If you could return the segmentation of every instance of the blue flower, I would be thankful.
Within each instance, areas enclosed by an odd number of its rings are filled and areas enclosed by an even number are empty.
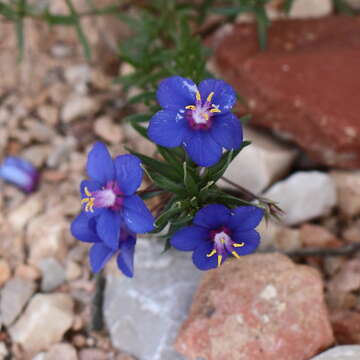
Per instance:
[[[35,191],[37,187],[39,178],[39,174],[37,169],[29,162],[21,158],[17,157],[9,156],[3,162],[0,166],[0,177],[8,182],[13,184],[17,186],[24,191],[28,193]]]
[[[134,271],[134,254],[136,242],[136,234],[127,229],[125,225],[122,225],[116,248],[111,248],[106,245],[97,234],[97,228],[96,219],[93,217],[88,217],[85,213],[81,213],[71,224],[71,231],[74,237],[84,242],[93,243],[92,247],[90,248],[89,257],[90,264],[93,272],[99,272],[105,265],[109,261],[111,257],[117,254],[117,266],[126,276],[133,277]]]
[[[198,88],[192,80],[178,76],[174,76],[161,81],[157,93],[157,99],[163,109],[155,114],[150,121],[148,135],[153,142],[165,147],[176,147],[182,145],[195,163],[201,166],[211,166],[218,162],[222,154],[223,148],[230,150],[239,148],[243,140],[241,122],[235,117],[231,110],[236,101],[236,95],[232,87],[222,80],[208,79],[201,82]]]
[[[249,254],[255,251],[258,246],[260,241],[260,237],[258,233],[254,228],[259,224],[264,214],[263,210],[254,206],[250,206],[238,207],[231,210],[223,205],[215,204],[211,204],[206,206],[197,212],[194,218],[193,225],[182,228],[173,235],[170,241],[172,246],[183,251],[193,251],[193,263],[201,270],[207,270],[219,266],[231,256],[238,258],[243,255]]]
[[[118,250],[118,241],[121,236],[122,221],[124,222],[127,228],[134,233],[145,233],[153,230],[154,218],[140,197],[134,193],[142,182],[143,172],[140,161],[137,157],[129,154],[118,156],[113,160],[104,144],[97,142],[93,147],[88,156],[87,168],[87,172],[90,179],[82,181],[80,188],[84,213],[90,218],[95,217],[96,231],[98,236],[109,249]]]

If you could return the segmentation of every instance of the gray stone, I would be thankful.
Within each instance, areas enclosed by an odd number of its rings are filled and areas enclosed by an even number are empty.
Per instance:
[[[330,0],[294,0],[289,13],[289,18],[300,19],[317,18],[325,16],[329,16],[333,11],[333,2]]]
[[[292,225],[299,224],[308,220],[327,215],[330,211],[337,203],[337,196],[335,182],[328,174],[317,171],[311,171],[309,172],[298,172],[292,175],[288,178],[275,184],[266,192],[264,196],[276,202],[285,213],[281,220],[287,225]]]
[[[41,288],[42,292],[47,292],[51,291],[55,289],[62,284],[63,284],[66,278],[65,268],[61,265],[57,259],[51,257],[42,259],[39,263],[39,267],[42,273]]]
[[[193,294],[200,280],[201,272],[196,269],[191,260],[191,254],[172,250],[162,255],[163,244],[154,239],[139,239],[136,247],[135,264],[135,275],[134,279],[129,279],[117,272],[107,276],[107,283],[105,292],[104,311],[105,320],[110,333],[113,345],[118,348],[134,355],[141,360],[180,360],[184,358],[175,351],[172,346],[179,327],[185,318],[192,299]]]
[[[337,346],[328,350],[323,353],[312,358],[311,360],[359,360],[360,358],[360,345],[344,345],[342,346]]]
[[[74,320],[73,306],[74,306],[73,300],[69,295],[60,293],[54,294],[36,294],[31,300],[24,313],[19,319],[9,330],[12,341],[21,345],[26,352],[33,353],[48,349],[52,345],[60,341],[67,330],[69,330]]]
[[[61,115],[63,122],[69,123],[78,118],[82,117],[91,116],[99,110],[100,104],[95,98],[84,96],[74,96],[69,98],[67,102],[64,104]]]
[[[33,294],[35,290],[35,283],[29,280],[23,278],[17,277],[12,278],[14,279],[9,280],[1,291],[0,304],[0,312],[3,324],[7,326],[11,325],[19,315],[26,304]]]

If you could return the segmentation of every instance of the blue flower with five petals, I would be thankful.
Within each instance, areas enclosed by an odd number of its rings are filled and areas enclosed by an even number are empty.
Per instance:
[[[240,258],[240,256],[247,255],[254,252],[257,248],[261,239],[255,228],[262,220],[264,213],[263,209],[253,206],[242,206],[231,210],[225,206],[217,204],[210,204],[198,211],[195,216],[192,225],[182,228],[173,235],[170,241],[171,245],[176,248],[183,251],[193,251],[193,263],[201,270],[208,270],[219,266],[230,257]]]
[[[142,181],[143,173],[140,161],[137,157],[129,154],[118,156],[113,160],[104,144],[97,142],[93,147],[88,156],[87,168],[87,172],[90,179],[82,181],[80,188],[82,200],[81,201],[84,208],[83,212],[80,216],[84,215],[95,220],[92,224],[96,227],[96,234],[107,248],[115,250],[119,249],[119,239],[122,238],[121,229],[123,228],[122,223],[133,233],[144,233],[152,231],[154,227],[154,218],[140,197],[135,193]]]
[[[216,164],[221,157],[223,148],[230,150],[240,148],[243,139],[241,123],[231,111],[236,101],[236,95],[232,87],[222,80],[208,79],[201,82],[198,87],[192,80],[178,76],[173,76],[162,81],[157,91],[157,99],[163,109],[155,114],[150,121],[148,129],[148,135],[151,140],[164,147],[176,147],[182,145],[195,163],[206,167]]]
[[[97,228],[96,219],[93,217],[88,217],[85,213],[81,213],[71,224],[71,231],[74,237],[81,241],[89,243],[93,243],[89,253],[89,258],[92,271],[96,273],[100,271],[110,259],[113,256],[117,254],[117,266],[123,273],[125,275],[129,277],[133,277],[134,271],[134,254],[136,242],[136,234],[127,229],[124,223],[121,227],[120,235],[117,241],[117,247],[109,248],[100,238],[97,233]]]

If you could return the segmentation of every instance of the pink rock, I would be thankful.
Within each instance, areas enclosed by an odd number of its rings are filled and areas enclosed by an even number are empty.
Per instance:
[[[307,266],[294,264],[289,258],[280,254],[257,254],[247,256],[238,261],[230,261],[220,268],[206,273],[195,296],[188,318],[182,326],[175,345],[176,349],[190,359],[204,358],[210,360],[306,360],[315,354],[333,343],[333,335],[324,301],[322,280],[318,272]]]
[[[213,42],[217,48],[215,56],[217,68],[222,74],[248,101],[249,109],[241,109],[253,114],[252,124],[257,124],[276,131],[295,141],[315,160],[324,164],[344,168],[360,168],[360,123],[358,117],[360,85],[360,38],[358,34],[360,23],[360,17],[332,16],[326,18],[306,20],[287,20],[273,22],[269,31],[267,51],[259,50],[255,24],[241,24],[234,26],[232,30],[215,37]]]

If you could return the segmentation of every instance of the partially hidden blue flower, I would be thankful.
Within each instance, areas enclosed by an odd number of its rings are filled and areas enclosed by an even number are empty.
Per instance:
[[[87,172],[90,179],[82,181],[80,188],[83,208],[83,212],[87,217],[95,219],[96,233],[106,247],[117,251],[119,244],[119,239],[122,238],[121,232],[124,224],[132,233],[144,233],[152,231],[154,227],[154,218],[141,198],[135,193],[142,181],[143,176],[143,172],[139,158],[129,154],[117,156],[113,161],[104,143],[96,142],[88,156],[87,168]]]
[[[0,166],[0,178],[2,178],[6,181],[17,186],[25,192],[30,193],[36,190],[38,185],[39,177],[39,172],[31,163],[24,159],[19,157],[10,156],[5,158],[3,162]]]
[[[263,209],[253,206],[242,206],[231,210],[225,206],[217,204],[210,204],[198,211],[195,216],[192,225],[182,228],[173,235],[170,241],[171,245],[176,248],[183,251],[193,251],[192,259],[195,266],[202,270],[207,270],[218,267],[230,257],[240,258],[240,256],[247,255],[254,252],[257,248],[261,239],[255,228],[262,220],[264,213]]]
[[[164,147],[172,147],[183,146],[193,161],[200,166],[211,166],[218,162],[222,154],[223,148],[230,150],[240,148],[243,138],[241,123],[231,111],[236,101],[236,94],[232,87],[222,80],[208,79],[201,82],[198,87],[192,80],[178,76],[173,76],[162,81],[157,91],[157,99],[163,109],[155,114],[150,121],[148,129],[148,135],[151,140]]]
[[[125,275],[129,277],[133,277],[134,271],[134,254],[136,242],[136,234],[127,229],[125,225],[122,225],[116,248],[111,248],[106,245],[97,234],[97,226],[95,218],[86,216],[86,214],[82,213],[71,223],[71,231],[74,236],[81,241],[93,243],[92,247],[90,248],[89,257],[90,265],[93,272],[99,272],[105,265],[109,261],[111,257],[117,254],[117,266],[123,273]]]

